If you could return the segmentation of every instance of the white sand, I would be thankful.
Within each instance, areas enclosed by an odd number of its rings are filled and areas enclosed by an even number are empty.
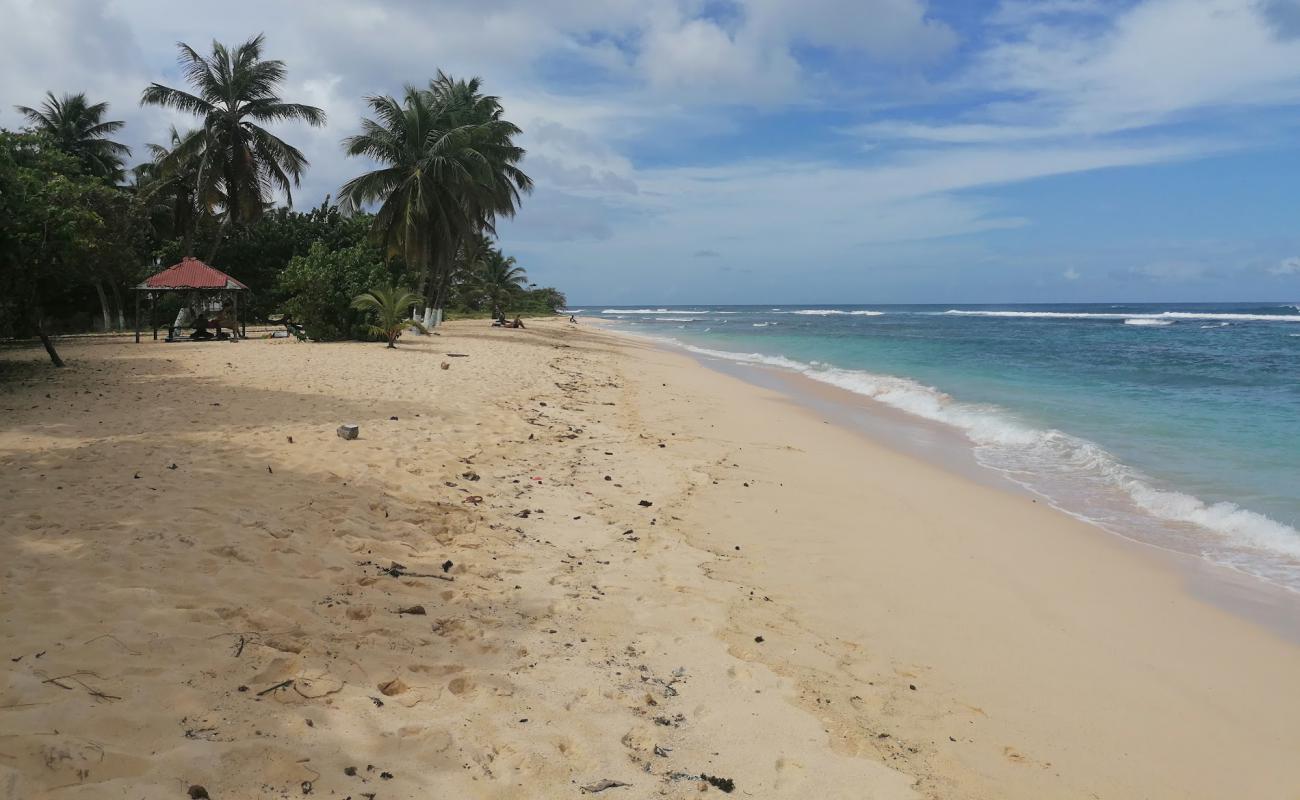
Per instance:
[[[701,773],[735,779],[738,797],[1292,797],[1300,788],[1300,648],[1187,595],[1174,572],[1106,535],[1023,498],[979,486],[835,428],[781,398],[641,344],[547,320],[515,332],[456,322],[438,338],[405,339],[397,352],[375,345],[257,341],[171,345],[99,338],[63,343],[68,370],[18,367],[0,385],[0,798],[180,798],[199,784],[216,800],[271,797],[575,797],[602,778],[627,783],[598,797],[699,797]],[[419,573],[444,574],[455,580],[382,574],[394,560]],[[362,438],[347,443],[333,433],[339,423],[358,422]],[[40,352],[0,353],[39,364]]]

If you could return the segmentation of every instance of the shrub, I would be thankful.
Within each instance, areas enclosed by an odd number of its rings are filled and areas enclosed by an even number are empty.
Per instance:
[[[373,286],[390,284],[394,280],[379,250],[370,244],[364,243],[333,251],[321,242],[315,242],[306,255],[294,257],[279,278],[279,288],[286,295],[285,310],[297,322],[303,325],[309,337],[316,340],[329,341],[353,338],[373,339],[367,330],[366,314],[352,307],[353,299]]]

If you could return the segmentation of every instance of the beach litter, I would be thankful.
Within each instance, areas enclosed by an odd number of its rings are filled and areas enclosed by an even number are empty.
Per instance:
[[[368,560],[357,562],[358,566],[374,566],[381,573],[397,578],[409,577],[428,578],[434,578],[449,581],[454,581],[454,576],[432,573],[422,573],[409,571],[406,566],[394,561],[387,568]]]
[[[698,781],[714,787],[725,793],[732,793],[735,789],[735,783],[733,779],[707,775],[702,773],[698,775],[680,772],[674,772],[669,775],[669,778],[674,781]],[[707,787],[701,786],[701,791]]]

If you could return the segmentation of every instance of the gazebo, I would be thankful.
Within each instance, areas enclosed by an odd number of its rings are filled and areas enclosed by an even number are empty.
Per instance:
[[[154,301],[159,294],[170,292],[194,292],[204,298],[205,305],[215,300],[219,302],[227,298],[233,301],[234,321],[239,321],[238,306],[239,292],[248,291],[247,286],[223,272],[191,256],[187,256],[180,262],[148,278],[134,288],[136,300],[135,305],[136,326],[135,342],[139,344],[141,328],[140,303],[142,293],[149,301],[150,317],[152,321]],[[243,330],[236,331],[232,325],[232,332],[242,338]],[[157,339],[157,330],[155,326],[153,338]]]

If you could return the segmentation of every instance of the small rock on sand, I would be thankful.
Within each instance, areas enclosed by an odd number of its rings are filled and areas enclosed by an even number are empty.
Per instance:
[[[339,426],[336,432],[339,437],[348,440],[354,440],[358,438],[359,434],[359,426],[355,424],[344,424]]]

